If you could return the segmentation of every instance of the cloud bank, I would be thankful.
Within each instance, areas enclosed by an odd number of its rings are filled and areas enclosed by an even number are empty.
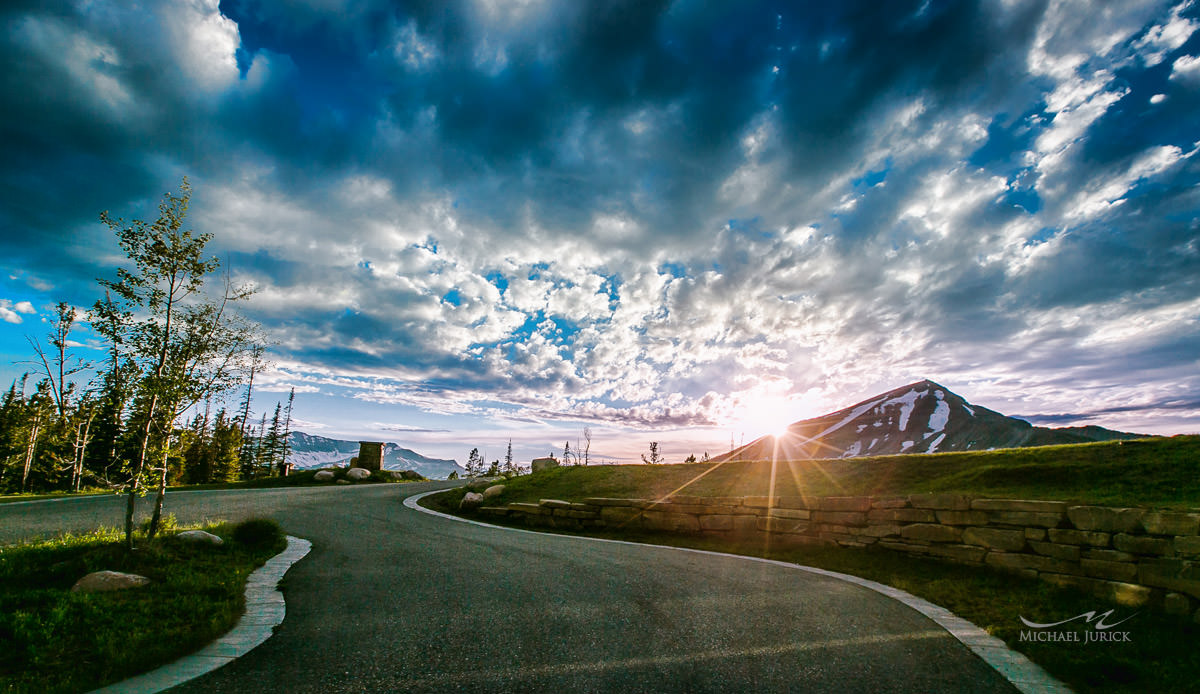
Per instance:
[[[364,401],[492,420],[594,422],[616,428],[725,427],[749,401],[769,395],[795,407],[797,420],[926,376],[994,409],[1156,431],[1196,430],[1200,417],[1200,156],[1200,12],[1195,3],[1136,2],[1101,8],[1075,2],[712,3],[686,2],[275,2],[195,0],[141,5],[99,1],[10,4],[3,12],[0,52],[6,66],[0,250],[7,270],[53,278],[54,292],[85,304],[92,278],[110,273],[120,253],[95,220],[100,209],[137,217],[188,173],[196,190],[191,220],[209,233],[235,277],[260,287],[248,310],[276,340],[277,382]],[[20,309],[4,303],[0,319],[19,322]]]

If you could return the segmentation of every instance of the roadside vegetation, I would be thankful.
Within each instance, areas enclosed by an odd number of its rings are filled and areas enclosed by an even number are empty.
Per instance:
[[[214,282],[221,263],[204,249],[213,236],[184,228],[192,190],[184,177],[178,193],[163,196],[155,221],[125,220],[102,213],[99,220],[111,230],[127,260],[109,279],[100,279],[90,308],[58,302],[45,337],[29,336],[31,370],[0,395],[0,494],[61,492],[97,488],[126,494],[124,528],[127,548],[132,549],[135,505],[148,492],[154,495],[149,538],[159,530],[165,489],[175,485],[221,483],[281,475],[285,471],[294,392],[270,414],[250,411],[255,377],[267,366],[260,328],[237,313],[237,307],[254,293],[252,286],[235,286],[228,280]],[[243,396],[236,406],[226,406],[227,398]]]
[[[1166,508],[1200,508],[1200,435],[973,452],[921,454],[773,463],[769,461],[689,464],[565,466],[510,480],[497,503],[534,502],[541,498],[579,499],[583,497],[660,498],[672,493],[691,496],[766,496],[773,484],[776,496],[902,495],[927,492],[949,492],[998,498],[1044,499],[1104,505],[1139,505]]]
[[[139,531],[137,551],[125,550],[122,531],[111,529],[0,548],[0,643],[0,692],[83,692],[157,667],[199,649],[233,627],[244,610],[244,585],[249,573],[286,547],[285,536],[276,522],[262,519],[197,526],[226,540],[223,546],[200,545],[176,540],[173,515],[160,520],[163,532],[151,541]],[[146,587],[106,593],[71,592],[71,587],[82,576],[103,569],[138,574],[152,579]]]
[[[1092,596],[1005,573],[879,550],[789,545],[780,540],[752,540],[642,531],[595,531],[580,533],[546,530],[763,557],[855,575],[899,588],[950,610],[1000,638],[1079,692],[1191,692],[1200,669],[1200,652],[1195,648],[1200,629],[1189,617],[1176,617],[1146,607],[1139,611]],[[895,495],[930,492],[949,492],[1000,498],[1044,499],[1119,506],[1138,505],[1165,508],[1200,508],[1200,436],[976,452],[781,463],[775,466],[774,494],[780,496]],[[673,493],[690,496],[766,496],[771,486],[771,462],[563,467],[506,481],[503,493],[487,502],[492,506],[550,498],[577,501],[590,497],[661,498]],[[1091,611],[1101,612],[1114,609],[1114,620],[1134,615],[1121,629],[1131,632],[1130,642],[1086,643],[1081,632],[1078,643],[1021,641],[1022,616],[1036,622],[1052,623]],[[460,487],[422,500],[429,508],[460,515],[458,504],[466,490]],[[524,527],[521,521],[488,515],[487,522]]]

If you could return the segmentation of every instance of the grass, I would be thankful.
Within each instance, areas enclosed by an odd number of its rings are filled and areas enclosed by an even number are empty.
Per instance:
[[[534,502],[541,498],[579,499],[583,497],[660,498],[671,493],[693,496],[767,496],[774,476],[774,494],[779,496],[902,495],[925,492],[950,492],[997,498],[1044,499],[1103,505],[1139,505],[1166,508],[1200,508],[1200,435],[1178,437],[957,453],[923,454],[772,463],[768,461],[710,464],[640,465],[564,467],[507,481],[505,492],[495,503]]]
[[[273,529],[265,529],[261,521],[247,533],[253,542],[237,542],[234,537],[248,532],[226,522],[202,528],[227,540],[222,547],[184,543],[169,536],[140,541],[134,553],[125,552],[119,531],[104,529],[85,535],[70,535],[29,544],[0,547],[0,665],[0,690],[7,692],[82,692],[146,671],[197,650],[232,628],[244,610],[244,584],[249,573],[287,546],[282,531],[270,520]],[[108,593],[74,593],[69,590],[76,580],[90,572],[104,569],[134,573],[153,579],[145,588]]]
[[[1195,648],[1200,627],[1185,617],[1177,617],[1146,609],[1139,611],[1074,591],[1066,590],[1032,579],[1003,574],[988,569],[917,558],[880,550],[768,544],[761,539],[751,541],[640,531],[621,532],[597,531],[582,533],[544,529],[559,534],[585,535],[762,557],[850,574],[894,586],[948,609],[993,634],[1079,692],[1193,692],[1200,667],[1200,650]],[[1020,641],[1021,616],[1040,623],[1056,622],[1093,610],[1100,612],[1113,608],[1113,620],[1136,615],[1116,630],[1131,632],[1129,643],[1084,643],[1085,635],[1079,634],[1080,643]],[[422,504],[441,511],[454,514],[463,490],[456,489],[423,499]],[[603,495],[590,488],[556,497],[576,498]],[[487,522],[524,527],[521,522],[489,517]]]

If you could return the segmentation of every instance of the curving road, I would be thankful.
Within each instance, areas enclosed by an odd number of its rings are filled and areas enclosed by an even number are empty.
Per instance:
[[[450,521],[404,508],[402,498],[453,482],[273,490],[184,492],[169,495],[167,509],[182,521],[267,515],[277,518],[291,534],[312,540],[313,551],[284,577],[288,617],[270,640],[234,663],[170,691],[182,693],[239,692],[551,692],[1014,692],[1014,687],[936,624],[904,605],[858,586],[769,564],[655,548],[593,542],[568,537],[515,532]],[[114,496],[0,505],[0,542],[120,522],[122,501]]]

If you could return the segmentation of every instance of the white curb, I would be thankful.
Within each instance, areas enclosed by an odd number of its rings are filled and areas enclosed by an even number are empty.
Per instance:
[[[972,623],[955,615],[948,610],[899,589],[859,577],[807,566],[762,558],[696,549],[591,537],[580,535],[560,535],[554,536],[626,545],[661,548],[714,556],[729,557],[779,566],[824,576],[852,583],[876,592],[905,604],[938,624],[995,670],[1024,694],[1069,694],[1072,690],[1020,653],[1009,649],[1003,641],[991,635]],[[489,524],[443,513],[419,506],[418,502],[421,498],[447,490],[436,490],[404,498],[404,505],[409,508],[440,517],[485,527],[525,533],[545,535],[536,531]]]
[[[273,634],[274,628],[283,622],[286,611],[283,595],[276,586],[291,566],[309,553],[312,544],[308,540],[288,536],[286,549],[270,559],[248,577],[245,592],[245,612],[235,627],[219,638],[198,651],[154,670],[93,691],[89,694],[155,694],[212,671],[243,655],[264,642]]]

